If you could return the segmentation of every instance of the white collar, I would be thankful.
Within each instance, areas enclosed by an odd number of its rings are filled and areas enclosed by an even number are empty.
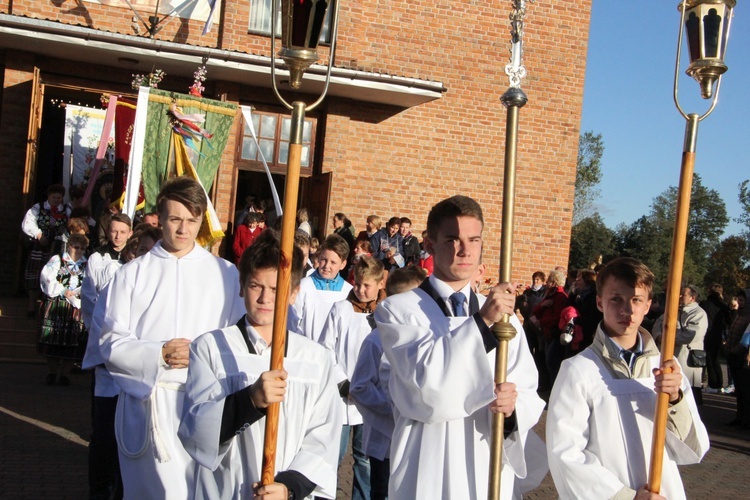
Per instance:
[[[249,342],[252,344],[255,350],[257,355],[262,355],[265,350],[269,348],[269,344],[263,339],[249,322],[246,314],[244,319]]]
[[[445,282],[437,278],[433,274],[428,277],[430,283],[435,290],[442,299],[448,300],[453,293],[457,292]],[[471,293],[470,281],[468,281],[465,286],[457,291],[464,294],[468,298]]]

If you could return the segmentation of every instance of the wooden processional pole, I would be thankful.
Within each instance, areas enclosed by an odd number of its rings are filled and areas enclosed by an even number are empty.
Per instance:
[[[682,275],[689,218],[698,128],[698,124],[712,112],[718,100],[722,74],[728,69],[723,60],[727,44],[735,0],[682,0],[678,7],[681,13],[674,78],[673,95],[676,107],[686,121],[686,126],[679,181],[676,216],[671,251],[661,347],[660,366],[674,358],[674,348],[679,310],[679,298],[682,288]],[[668,393],[657,393],[647,490],[659,494],[661,488],[669,397]],[[685,113],[679,102],[678,87],[681,52],[683,37],[683,25],[687,31],[691,62],[686,72],[700,84],[703,99],[713,99],[709,108],[703,115]]]
[[[281,95],[277,87],[275,69],[275,36],[271,36],[271,77],[274,93],[282,104],[292,111],[291,117],[289,146],[280,243],[280,249],[271,350],[270,371],[283,368],[287,327],[287,319],[291,286],[291,271],[300,175],[305,113],[315,108],[323,101],[329,86],[331,70],[334,65],[340,1],[336,1],[332,18],[330,53],[323,92],[314,103],[309,105],[297,100],[290,105]],[[279,54],[289,69],[289,83],[293,90],[300,87],[305,70],[318,59],[316,48],[327,8],[330,2],[326,0],[312,0],[304,5],[290,0],[281,0],[282,26],[281,32],[282,48]],[[274,482],[280,403],[274,403],[268,406],[266,414],[261,484],[268,485]],[[271,30],[276,33],[276,16],[272,15]],[[272,12],[279,12],[277,0],[272,0]],[[306,44],[295,46],[295,41]]]

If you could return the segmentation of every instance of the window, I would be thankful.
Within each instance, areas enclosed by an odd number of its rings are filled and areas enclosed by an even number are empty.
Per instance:
[[[271,19],[270,14],[272,6],[272,0],[250,0],[251,5],[248,31],[270,36],[271,30]],[[330,30],[331,26],[331,21],[335,6],[333,0],[328,0],[329,2],[325,20],[321,32],[319,43],[330,44],[331,38]],[[277,36],[281,35],[281,0],[277,0],[278,9],[276,22]]]
[[[260,152],[253,138],[249,124],[243,121],[243,132],[240,151],[238,160],[241,166],[251,170],[263,170],[261,151],[272,172],[285,174],[288,158],[291,122],[291,117],[288,115],[253,111],[251,117],[260,148]],[[314,118],[305,118],[303,127],[302,140],[301,169],[302,175],[310,176],[312,172],[312,163],[316,121]]]

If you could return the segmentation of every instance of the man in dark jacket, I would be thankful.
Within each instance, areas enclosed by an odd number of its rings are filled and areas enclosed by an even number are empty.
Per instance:
[[[706,312],[708,320],[708,329],[704,341],[704,348],[707,354],[706,367],[708,375],[708,382],[707,393],[718,393],[723,392],[723,375],[719,360],[719,355],[730,321],[730,309],[723,299],[723,287],[719,284],[712,284],[708,297],[700,303],[700,307]]]
[[[410,219],[406,217],[402,217],[400,220],[400,229],[399,231],[403,241],[403,254],[405,262],[405,265],[412,265],[419,262],[419,258],[421,250],[418,238],[412,234],[410,229],[412,224]]]

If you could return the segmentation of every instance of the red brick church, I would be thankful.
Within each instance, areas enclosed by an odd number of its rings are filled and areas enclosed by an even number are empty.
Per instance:
[[[457,193],[475,197],[486,210],[485,260],[494,276],[498,261],[506,113],[499,100],[509,84],[503,69],[509,60],[511,2],[454,2],[436,1],[341,2],[336,61],[329,93],[322,107],[309,114],[299,205],[309,208],[317,235],[331,233],[331,214],[343,211],[360,231],[367,215],[411,217],[416,233],[423,229],[429,207],[440,199]],[[163,1],[155,12],[156,0],[120,0],[0,0],[0,159],[3,194],[0,200],[0,275],[6,293],[14,293],[22,275],[20,223],[25,212],[68,167],[63,153],[64,105],[101,108],[101,94],[135,95],[130,85],[134,75],[161,69],[167,74],[158,88],[186,94],[197,68],[206,60],[205,97],[253,107],[260,116],[260,140],[267,145],[275,184],[283,191],[285,170],[283,125],[288,114],[270,90],[270,0],[218,1],[212,30],[202,35],[209,9],[207,0]],[[567,263],[578,140],[582,107],[591,0],[527,3],[524,63],[529,74],[521,84],[530,101],[520,112],[514,269],[514,278],[528,281],[533,271]],[[250,193],[270,199],[270,187],[261,162],[243,144],[250,140],[239,111],[210,194],[225,228],[231,228],[235,212]],[[317,92],[323,85],[325,67],[315,65],[306,75],[301,91]],[[328,39],[319,51],[326,62]],[[316,97],[296,96],[309,101]]]

